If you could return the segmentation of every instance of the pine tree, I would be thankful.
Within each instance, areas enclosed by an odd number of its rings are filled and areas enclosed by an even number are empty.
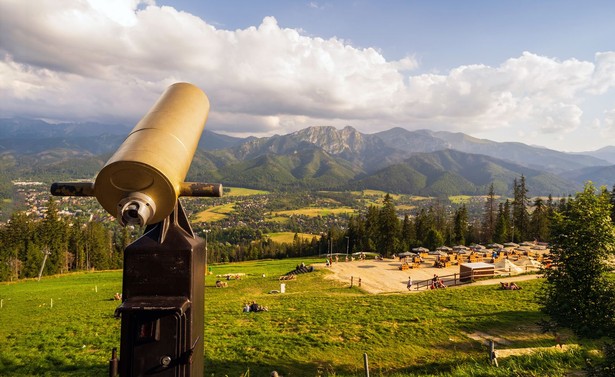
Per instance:
[[[433,228],[431,228],[427,233],[427,235],[424,243],[425,247],[426,247],[431,250],[435,250],[438,247],[443,246],[444,242],[444,239],[441,233],[437,230]]]
[[[508,200],[504,203],[499,203],[497,218],[494,235],[494,241],[499,243],[503,243],[509,241],[509,204]]]
[[[415,229],[408,215],[406,214],[403,219],[400,238],[400,248],[404,251],[411,249],[415,240]]]
[[[397,251],[399,243],[398,234],[399,236],[399,221],[397,217],[395,207],[392,199],[388,193],[387,193],[384,198],[383,206],[379,212],[379,252],[388,257]]]
[[[485,205],[485,210],[483,220],[483,225],[482,230],[483,236],[483,240],[488,243],[492,243],[497,219],[497,204],[495,198],[495,194],[494,187],[493,183],[491,183]]]
[[[425,209],[421,208],[416,217],[414,222],[415,228],[415,232],[416,238],[421,245],[426,237],[427,233],[431,226],[430,226],[428,218]]]
[[[370,205],[368,209],[365,222],[365,233],[363,242],[364,250],[370,251],[374,251],[376,250],[379,231],[379,212],[377,207]]]
[[[31,248],[34,241],[34,225],[32,221],[25,212],[17,211],[12,214],[8,223],[3,232],[3,243],[1,248],[2,250],[0,255],[6,258],[5,263],[8,263],[10,272],[9,277],[10,280],[15,280],[23,276],[23,270],[27,258],[28,252]]]
[[[67,233],[68,225],[59,217],[57,204],[54,197],[50,197],[47,206],[47,210],[44,218],[38,227],[38,242],[44,250],[50,253],[48,259],[45,264],[44,274],[51,275],[68,271],[69,266]]]
[[[550,232],[549,228],[550,224],[549,216],[550,218],[548,207],[544,205],[542,198],[536,198],[534,202],[534,209],[531,215],[530,220],[530,227],[529,236],[533,239],[540,241],[547,242],[549,241]]]
[[[454,215],[453,238],[453,242],[456,244],[463,245],[465,244],[468,232],[468,215],[467,210],[464,203],[461,207],[456,210]]]
[[[513,241],[522,241],[527,238],[529,227],[529,215],[527,208],[529,204],[529,200],[527,196],[527,191],[525,183],[525,178],[522,174],[520,181],[514,180],[514,191],[512,207],[513,224],[514,228],[511,235]]]

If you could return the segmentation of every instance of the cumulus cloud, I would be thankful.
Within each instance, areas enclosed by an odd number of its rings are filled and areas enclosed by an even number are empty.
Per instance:
[[[36,2],[5,0],[0,3],[0,90],[2,94],[0,116],[25,115],[62,120],[135,120],[144,114],[165,87],[176,81],[192,81],[209,95],[212,106],[208,128],[217,131],[258,134],[285,133],[312,125],[354,126],[367,133],[396,126],[411,128],[435,127],[472,134],[507,129],[534,135],[551,135],[571,132],[582,126],[585,103],[593,97],[611,95],[615,86],[615,52],[598,52],[593,62],[573,59],[559,60],[527,52],[507,60],[498,66],[472,65],[458,67],[442,74],[414,74],[420,64],[412,55],[397,61],[389,61],[375,48],[357,48],[338,38],[325,39],[305,35],[299,30],[280,27],[274,17],[267,17],[257,26],[232,31],[217,28],[194,15],[149,1],[129,0],[40,0]],[[604,112],[604,122],[611,118]]]

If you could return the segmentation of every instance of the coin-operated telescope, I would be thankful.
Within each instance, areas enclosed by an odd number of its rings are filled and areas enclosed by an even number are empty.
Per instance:
[[[51,186],[51,194],[59,196],[94,196],[107,212],[116,217],[122,226],[133,225],[146,226],[144,234],[124,250],[122,301],[115,314],[121,317],[120,361],[116,358],[114,350],[110,365],[110,375],[133,376],[203,376],[204,286],[204,241],[193,232],[178,197],[185,196],[218,197],[222,196],[222,185],[184,182],[209,112],[209,99],[199,88],[187,83],[176,83],[168,88],[157,102],[133,129],[115,153],[97,175],[95,182],[55,183]]]

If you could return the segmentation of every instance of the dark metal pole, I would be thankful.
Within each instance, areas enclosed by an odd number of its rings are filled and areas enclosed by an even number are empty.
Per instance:
[[[118,366],[119,364],[117,356],[117,348],[113,348],[112,351],[112,356],[110,360],[109,361],[109,377],[117,377],[118,373]]]

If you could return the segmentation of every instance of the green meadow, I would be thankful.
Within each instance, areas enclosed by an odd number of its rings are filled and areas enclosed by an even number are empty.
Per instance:
[[[498,348],[550,347],[554,345],[553,335],[541,333],[536,323],[543,318],[534,297],[543,284],[540,280],[523,282],[523,291],[499,291],[495,285],[454,288],[411,294],[366,294],[357,287],[325,278],[329,271],[320,269],[285,282],[286,293],[270,293],[280,290],[279,276],[291,271],[302,261],[309,263],[315,260],[288,259],[276,261],[256,261],[213,266],[213,274],[206,277],[205,302],[205,376],[267,376],[274,369],[284,376],[364,376],[363,355],[368,354],[371,376],[564,376],[582,370],[586,358],[595,358],[598,345],[584,344],[565,352],[544,351],[530,355],[501,358],[498,368],[490,365],[485,339],[494,338],[502,341]],[[119,302],[112,300],[113,293],[121,291],[121,271],[76,274],[0,284],[0,376],[106,376],[111,349],[119,346],[120,321],[112,316]],[[215,288],[216,275],[246,273],[242,279],[228,281],[228,288]],[[254,301],[269,308],[268,312],[242,313],[243,303]],[[565,344],[579,343],[573,336],[565,335]]]
[[[235,209],[235,203],[228,203],[226,204],[212,207],[200,212],[195,215],[195,221],[202,222],[213,222],[221,220],[227,217],[228,214],[232,213]]]
[[[307,233],[280,232],[274,233],[269,233],[265,235],[270,238],[273,242],[282,243],[293,244],[295,235],[297,235],[300,239],[310,241],[315,237],[318,239],[320,238],[320,235],[315,235]]]
[[[348,213],[351,214],[356,212],[356,210],[349,207],[342,206],[337,208],[317,207],[307,207],[294,210],[280,211],[274,212],[270,215],[274,216],[284,216],[301,215],[311,217],[321,216],[322,217],[329,216],[335,214],[344,214]]]

